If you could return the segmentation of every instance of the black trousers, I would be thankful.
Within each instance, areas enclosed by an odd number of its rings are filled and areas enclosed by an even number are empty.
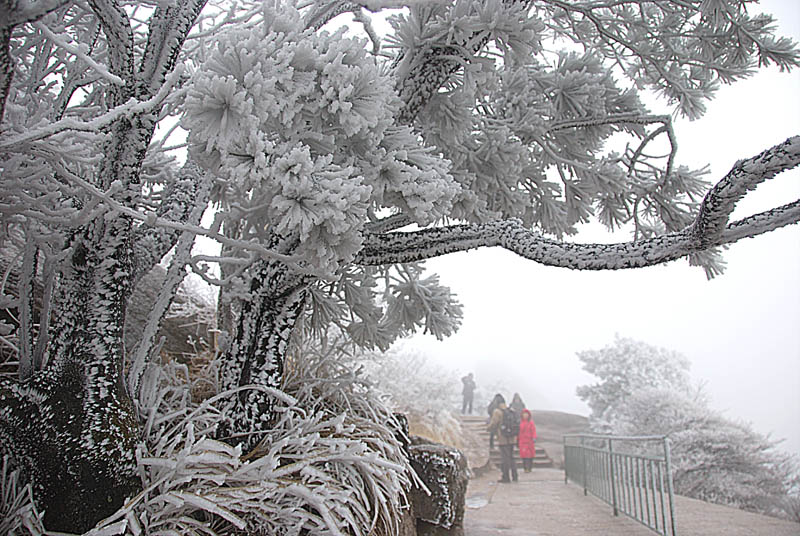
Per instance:
[[[466,413],[472,414],[473,400],[473,393],[465,394],[467,393],[463,394],[462,410],[462,414],[468,414]]]
[[[517,469],[514,458],[514,449],[515,445],[512,444],[508,445],[500,445],[499,449],[501,453],[501,461],[502,481],[509,481],[509,471],[511,474],[511,478],[514,482],[518,480],[518,476]]]
[[[523,465],[524,471],[528,471],[532,470],[533,464],[533,458],[522,458]]]

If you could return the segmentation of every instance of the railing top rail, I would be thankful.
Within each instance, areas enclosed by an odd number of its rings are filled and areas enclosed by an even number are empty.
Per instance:
[[[620,456],[632,459],[649,460],[656,462],[665,462],[665,456],[642,454],[638,454],[622,452],[612,452],[616,456]],[[609,450],[606,448],[593,447],[589,446],[569,445],[567,446],[572,447],[581,448],[586,451],[605,454],[609,454]]]
[[[593,434],[580,433],[576,434],[564,434],[563,438],[580,437],[591,439],[600,439],[623,440],[628,440],[632,441],[641,440],[643,441],[648,440],[652,441],[657,440],[663,440],[669,436],[665,435],[635,436],[622,436],[603,434]]]

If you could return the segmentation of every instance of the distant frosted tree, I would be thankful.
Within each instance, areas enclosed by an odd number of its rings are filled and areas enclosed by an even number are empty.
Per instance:
[[[460,382],[457,374],[434,365],[424,356],[393,349],[380,355],[368,354],[362,356],[366,375],[374,385],[375,390],[387,397],[386,403],[396,411],[408,416],[410,432],[445,444],[458,446],[461,435],[460,425],[455,412],[460,400]]]
[[[698,118],[717,87],[749,75],[758,64],[792,69],[800,60],[795,43],[773,35],[770,16],[749,14],[744,0],[626,0],[602,2],[467,0],[417,3],[394,18],[392,34],[381,39],[370,24],[370,10],[401,6],[404,2],[304,2],[291,6],[252,1],[41,0],[0,2],[0,240],[9,277],[2,277],[0,341],[18,362],[18,378],[0,378],[0,443],[32,482],[49,530],[79,531],[90,527],[141,488],[134,447],[141,436],[135,404],[140,378],[153,353],[158,325],[188,266],[223,288],[219,320],[227,334],[219,357],[221,389],[240,389],[219,407],[227,419],[218,426],[218,438],[251,448],[277,420],[273,390],[281,387],[290,339],[298,326],[321,338],[330,324],[343,329],[361,346],[381,348],[418,329],[443,338],[459,326],[460,305],[435,276],[425,275],[418,261],[456,251],[499,245],[535,262],[578,269],[616,269],[651,265],[686,257],[712,275],[720,271],[716,248],[799,221],[797,201],[735,222],[728,221],[737,202],[758,184],[800,163],[800,139],[793,138],[739,163],[710,189],[699,172],[679,165],[669,114],[653,113],[642,104],[633,88],[656,90],[679,114]],[[123,325],[132,288],[173,247],[172,264],[137,347],[123,345]],[[635,239],[615,245],[580,245],[562,239],[591,218],[613,229],[630,224]],[[325,30],[329,21],[343,12],[351,12],[372,43]],[[211,237],[223,246],[220,256],[191,255],[196,235]],[[604,152],[604,144],[614,134],[629,139],[625,150]],[[210,202],[217,211],[211,225],[200,227],[201,217]],[[181,127],[189,134],[185,145],[170,135]]]
[[[596,428],[605,426],[615,419],[615,413],[625,406],[629,397],[640,390],[656,388],[684,394],[692,392],[692,388],[689,375],[690,364],[686,358],[677,352],[649,345],[645,343],[616,335],[614,343],[599,350],[589,350],[576,353],[584,370],[597,377],[599,381],[590,385],[579,386],[576,391],[579,398],[588,404],[591,410],[590,418]]]
[[[778,450],[779,443],[753,430],[749,424],[732,420],[711,409],[703,396],[666,388],[649,387],[634,392],[618,405],[610,432],[621,435],[666,435],[671,439],[674,485],[677,493],[706,501],[733,506],[766,514],[792,518],[791,496],[796,502],[800,480],[796,459]]]

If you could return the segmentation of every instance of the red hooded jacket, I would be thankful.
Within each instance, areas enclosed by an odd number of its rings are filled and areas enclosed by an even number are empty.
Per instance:
[[[535,447],[536,429],[535,424],[532,418],[531,413],[527,408],[522,411],[518,440],[519,454],[521,458],[531,458],[535,457]]]

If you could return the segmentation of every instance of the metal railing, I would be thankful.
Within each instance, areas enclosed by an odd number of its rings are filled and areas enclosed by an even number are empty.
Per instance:
[[[585,494],[589,492],[611,505],[615,516],[621,512],[658,533],[665,536],[676,536],[669,439],[663,436],[640,436],[632,437],[586,434],[564,435],[565,484],[569,481],[582,486]]]

